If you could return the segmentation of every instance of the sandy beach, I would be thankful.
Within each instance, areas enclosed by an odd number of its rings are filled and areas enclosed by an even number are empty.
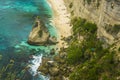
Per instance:
[[[71,35],[70,19],[70,15],[67,11],[67,9],[64,4],[64,1],[62,0],[48,0],[49,3],[53,10],[54,17],[53,18],[53,23],[55,26],[57,30],[59,37],[58,41],[59,41],[58,47],[64,47],[62,46],[66,47],[67,46],[65,42],[61,40],[63,37],[67,37]]]

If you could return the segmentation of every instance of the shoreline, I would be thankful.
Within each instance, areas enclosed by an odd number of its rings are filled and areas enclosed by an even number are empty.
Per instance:
[[[71,34],[70,18],[70,15],[67,11],[67,9],[65,5],[64,6],[64,1],[62,0],[47,0],[48,4],[49,4],[53,11],[53,20],[52,21],[53,25],[55,25],[56,30],[57,28],[58,36],[59,36],[58,41],[59,43],[57,45],[58,48],[67,47],[68,47],[67,43],[61,39],[69,37]]]
[[[51,8],[53,12],[53,17],[51,21],[52,23],[55,27],[58,34],[57,33],[58,37],[58,43],[56,45],[57,50],[55,51],[59,53],[56,55],[54,55],[54,52],[50,54],[53,57],[43,57],[42,60],[42,64],[39,66],[38,71],[39,71],[43,74],[41,75],[48,75],[50,76],[50,80],[69,80],[68,77],[70,72],[72,72],[72,68],[68,66],[67,65],[65,59],[67,55],[67,54],[64,50],[64,48],[66,48],[70,45],[63,39],[67,39],[70,35],[71,37],[71,32],[70,19],[70,15],[71,14],[67,13],[67,9],[64,4],[64,1],[62,0],[49,0],[47,1]]]

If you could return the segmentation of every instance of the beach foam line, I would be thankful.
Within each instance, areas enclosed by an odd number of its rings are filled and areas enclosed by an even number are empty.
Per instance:
[[[64,37],[67,37],[71,35],[70,19],[70,15],[67,11],[67,9],[65,5],[63,0],[48,0],[48,3],[52,5],[51,6],[53,10],[54,15],[53,19],[53,23],[55,26],[58,32],[59,38],[59,42],[58,46],[61,47],[65,46],[66,45],[64,41],[60,40]],[[64,46],[63,44],[64,42]]]

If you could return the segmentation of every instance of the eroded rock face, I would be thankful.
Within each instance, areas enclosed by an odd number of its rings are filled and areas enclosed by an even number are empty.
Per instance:
[[[57,41],[56,37],[50,37],[50,34],[48,30],[42,21],[38,18],[36,18],[35,23],[33,26],[32,32],[31,30],[28,40],[28,43],[32,45],[39,45],[52,44],[56,44],[57,42]]]
[[[115,42],[115,39],[116,41],[119,37],[120,39],[120,0],[64,0],[65,2],[65,4],[72,15],[72,17],[76,17],[74,16],[84,18],[97,24],[98,28],[98,37],[100,38],[104,38],[107,43],[111,44]]]

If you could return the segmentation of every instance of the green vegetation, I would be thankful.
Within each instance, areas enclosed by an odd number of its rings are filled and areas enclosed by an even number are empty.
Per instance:
[[[120,46],[118,49],[119,53],[120,51]]]
[[[90,4],[92,0],[86,0],[88,4]]]
[[[73,3],[71,2],[69,6],[69,8],[72,8],[73,7]]]
[[[43,33],[41,29],[38,33],[39,33],[39,37],[42,37]]]
[[[100,5],[100,1],[102,0],[96,0],[98,1],[94,0],[84,0],[84,2],[88,2],[86,3],[90,5],[93,1],[96,5],[97,9]],[[96,2],[97,3],[95,3],[95,2]]]
[[[113,27],[112,31],[113,29],[113,33],[114,32],[118,33],[120,30],[120,25],[119,24],[115,24]]]
[[[68,55],[67,56],[67,61],[69,65],[76,65],[73,72],[72,72],[70,76],[69,75],[70,80],[116,80],[116,78],[120,76],[120,72],[118,62],[115,62],[114,55],[115,57],[115,51],[109,51],[110,48],[109,47],[105,49],[102,47],[103,43],[98,39],[96,34],[97,32],[97,27],[95,23],[89,22],[84,19],[78,18],[74,18],[71,22],[73,26],[72,31],[73,29],[73,35],[70,46],[69,47],[67,50]],[[81,41],[79,40],[78,36],[83,36],[84,39]]]
[[[114,24],[116,25],[106,25],[105,28],[108,33],[111,34],[115,36],[119,33],[120,29],[120,25],[118,24]]]

